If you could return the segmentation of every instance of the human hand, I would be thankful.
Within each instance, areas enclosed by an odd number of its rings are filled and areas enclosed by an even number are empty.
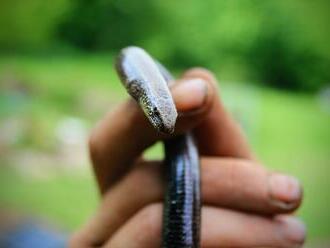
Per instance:
[[[175,134],[179,134],[192,129],[197,141],[201,158],[201,185],[203,208],[202,206],[201,247],[297,247],[303,244],[305,236],[305,226],[295,217],[288,214],[299,207],[302,197],[302,190],[297,180],[292,177],[269,171],[259,163],[251,152],[239,127],[226,110],[217,94],[216,81],[211,73],[203,69],[193,69],[186,72],[183,76],[171,89],[175,103],[179,113]],[[100,122],[92,133],[90,140],[90,152],[94,170],[102,197],[101,203],[94,217],[80,230],[73,235],[70,242],[70,247],[106,247],[145,248],[161,247],[162,204],[165,186],[161,161],[148,161],[142,158],[143,151],[157,141],[167,137],[156,132],[149,123],[136,103],[131,99],[120,105]]]

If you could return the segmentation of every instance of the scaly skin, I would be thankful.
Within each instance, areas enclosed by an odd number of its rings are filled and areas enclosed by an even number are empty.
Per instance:
[[[177,112],[166,81],[160,72],[157,65],[151,57],[143,50],[136,47],[129,47],[122,50],[119,56],[116,64],[116,68],[122,82],[130,95],[139,103],[145,114],[151,123],[158,131],[166,133],[172,133],[174,130],[175,123],[177,116]]]
[[[187,134],[174,137],[165,141],[165,159],[167,179],[167,187],[164,205],[163,230],[163,237],[162,246],[165,248],[198,248],[200,241],[200,173],[198,151],[191,133],[185,133]],[[116,64],[116,68],[121,80],[128,92],[139,104],[147,117],[157,131],[170,134],[173,133],[177,116],[177,112],[172,97],[168,88],[168,83],[172,80],[172,76],[164,67],[149,56],[143,49],[136,47],[129,47],[122,50],[119,56]]]

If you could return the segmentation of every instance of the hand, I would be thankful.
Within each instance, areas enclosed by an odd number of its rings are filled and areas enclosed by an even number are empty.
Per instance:
[[[226,111],[217,94],[216,81],[211,73],[203,69],[192,69],[185,73],[181,79],[171,89],[179,115],[176,127],[176,134],[193,129],[201,153],[202,210],[201,247],[294,247],[303,245],[305,234],[304,225],[295,217],[288,214],[299,207],[302,197],[302,190],[296,178],[268,171],[254,157],[238,125]],[[148,122],[140,109],[132,99],[119,106],[99,123],[91,135],[90,144],[90,152],[94,170],[102,197],[102,201],[94,217],[80,230],[74,234],[70,242],[71,247],[92,247],[101,246],[105,247],[146,248],[160,247],[161,241],[162,210],[165,185],[163,179],[161,161],[147,161],[142,158],[143,151],[157,141],[166,138],[157,133]]]

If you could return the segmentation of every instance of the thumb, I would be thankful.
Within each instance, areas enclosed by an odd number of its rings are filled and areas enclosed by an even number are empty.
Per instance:
[[[223,156],[240,158],[253,159],[253,156],[248,144],[246,138],[238,124],[227,111],[218,95],[216,93],[213,98],[212,105],[209,109],[207,115],[202,120],[194,132],[197,139],[201,155],[216,156]],[[213,74],[206,70],[201,68],[196,68],[187,71],[184,75],[185,79],[194,78],[201,78],[207,81],[216,89],[217,81],[213,75]],[[218,92],[215,89],[214,92]]]
[[[158,140],[166,138],[163,134],[159,134],[151,125],[136,102],[131,99],[119,105],[113,112],[106,115],[104,119],[99,123],[92,133],[90,140],[90,151],[95,173],[102,193],[110,186],[125,174],[127,173],[131,166],[144,150]],[[213,104],[215,94],[214,93],[215,89],[210,82],[201,78],[194,78],[190,77],[189,79],[183,78],[175,83],[171,88],[172,95],[178,111],[178,117],[174,135],[182,133],[197,126],[207,115]]]

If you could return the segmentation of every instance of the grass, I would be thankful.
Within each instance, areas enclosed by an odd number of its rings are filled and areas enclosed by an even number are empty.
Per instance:
[[[330,115],[320,108],[317,96],[291,93],[252,86],[247,84],[223,83],[220,88],[224,101],[241,123],[247,134],[254,150],[267,167],[297,176],[303,183],[305,190],[305,198],[303,206],[298,213],[307,224],[310,238],[330,238],[330,191],[330,182],[328,178],[330,171]],[[31,121],[39,127],[31,131],[24,140],[30,141],[12,145],[11,150],[20,149],[28,147],[34,149],[51,149],[55,144],[43,144],[48,140],[53,140],[49,130],[53,130],[55,121],[66,116],[77,116],[83,118],[91,126],[110,108],[126,96],[112,69],[112,56],[41,57],[37,58],[25,57],[0,57],[0,86],[7,90],[0,94],[1,98],[0,119],[16,117],[23,121]],[[10,167],[0,166],[0,201],[5,205],[47,218],[70,230],[77,229],[94,210],[98,201],[93,178],[90,174],[77,176],[65,173],[59,173],[47,180],[34,180],[21,176]],[[5,83],[12,79],[24,90],[23,101],[13,101],[12,92]],[[159,147],[148,152],[151,157],[159,157],[160,151]]]
[[[97,205],[98,197],[98,193],[94,184],[94,179],[90,176],[82,176],[84,177],[70,176],[64,173],[55,176],[47,180],[32,180],[21,176],[14,171],[7,168],[2,168],[0,176],[1,184],[0,194],[1,196],[1,203],[7,208],[15,209],[24,214],[31,215],[51,222],[59,227],[69,230],[73,230],[80,226],[85,222],[86,218],[90,216]]]

